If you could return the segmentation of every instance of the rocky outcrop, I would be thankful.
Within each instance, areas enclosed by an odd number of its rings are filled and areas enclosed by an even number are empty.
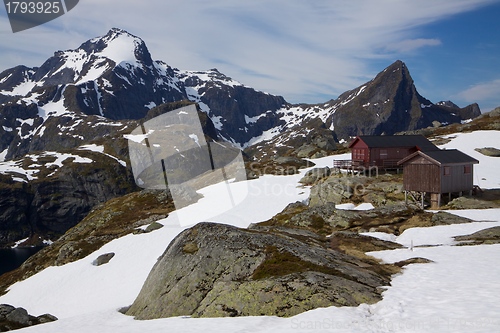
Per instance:
[[[46,323],[58,320],[55,316],[48,314],[41,315],[37,317],[28,314],[28,313],[25,309],[21,307],[17,308],[11,305],[5,304],[0,304],[0,332],[4,332],[23,328],[28,327],[35,325]]]
[[[469,235],[459,236],[454,237],[455,241],[459,242],[459,245],[469,245],[492,244],[500,244],[500,227],[498,226],[496,227],[488,228],[474,233]]]
[[[313,205],[300,202],[290,204],[281,212],[261,225],[305,229],[321,235],[329,235],[341,231],[347,231],[356,233],[377,231],[399,235],[408,228],[468,223],[472,222],[472,220],[442,211],[435,213],[426,212],[416,205],[404,203],[404,200],[385,204],[370,210],[352,210],[336,209],[336,203],[328,202]]]
[[[318,307],[332,306],[355,306],[361,303],[372,303],[381,299],[378,287],[388,284],[390,274],[376,273],[376,265],[366,263],[352,256],[330,249],[309,234],[298,230],[287,232],[283,230],[254,228],[247,230],[221,224],[201,223],[181,233],[168,247],[151,271],[139,295],[126,313],[138,319],[149,319],[176,316],[211,317],[264,315],[291,316]]]
[[[479,209],[500,208],[500,189],[478,189],[473,197],[467,196],[463,196],[455,198],[451,201],[447,203],[446,208],[457,210],[470,209]]]
[[[329,167],[325,167],[323,168],[315,168],[309,171],[303,176],[299,182],[300,183],[304,185],[311,185],[324,178],[328,177],[331,173],[331,169]]]
[[[332,169],[327,177],[328,171],[322,170],[312,170],[304,176],[300,182],[304,184],[312,185],[309,201],[309,206],[317,206],[329,203],[339,204],[349,202],[367,202],[372,204],[376,207],[394,203],[404,199],[402,188],[402,181],[400,175],[382,174],[383,175],[373,174],[370,177],[367,171],[366,175],[363,174],[351,176],[336,172]],[[318,172],[320,176],[317,176]]]
[[[18,240],[26,238],[33,238],[30,245],[35,245],[45,239],[50,239],[54,240],[83,219],[90,211],[95,206],[113,198],[126,194],[136,189],[133,179],[129,170],[110,157],[99,153],[87,151],[77,151],[72,154],[68,152],[65,156],[61,154],[52,154],[30,155],[18,162],[19,168],[30,174],[32,179],[28,180],[25,175],[13,173],[9,175],[0,175],[0,247],[7,246]],[[77,159],[83,159],[84,163],[80,163]]]
[[[500,157],[500,149],[499,149],[492,147],[486,147],[484,148],[476,148],[475,150],[486,156],[493,157]]]

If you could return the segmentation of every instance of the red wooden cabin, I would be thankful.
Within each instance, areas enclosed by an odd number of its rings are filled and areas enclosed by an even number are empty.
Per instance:
[[[417,151],[435,151],[440,149],[422,135],[397,135],[395,136],[358,136],[347,146],[351,149],[352,165],[355,166],[368,168],[373,166],[384,168],[398,168],[398,161],[399,161]]]

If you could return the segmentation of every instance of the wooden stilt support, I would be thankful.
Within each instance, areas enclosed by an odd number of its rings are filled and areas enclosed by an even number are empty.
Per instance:
[[[439,209],[439,208],[441,205],[441,193],[431,193],[431,209]]]

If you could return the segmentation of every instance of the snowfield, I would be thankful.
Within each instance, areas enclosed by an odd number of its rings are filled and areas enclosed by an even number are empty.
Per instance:
[[[291,202],[307,200],[310,188],[297,186],[302,174],[289,176],[263,176],[258,179],[230,185],[232,190],[246,194],[241,204],[218,216],[200,215],[222,188],[215,184],[202,190],[204,197],[197,203],[181,209],[182,226],[175,212],[160,222],[166,226],[149,234],[130,235],[114,240],[84,259],[59,267],[50,267],[26,280],[13,285],[8,293],[0,298],[0,302],[26,308],[31,315],[50,313],[60,318],[55,322],[27,328],[21,332],[123,333],[130,332],[273,332],[367,332],[371,333],[394,332],[494,332],[500,330],[500,267],[498,263],[500,245],[454,246],[453,236],[463,235],[494,226],[500,226],[500,209],[452,211],[450,212],[478,221],[469,224],[409,229],[399,236],[380,233],[368,234],[401,243],[405,248],[389,251],[372,252],[371,255],[390,263],[414,257],[429,258],[433,263],[407,265],[402,274],[394,276],[391,286],[386,288],[383,300],[373,305],[363,304],[357,307],[331,307],[312,310],[290,318],[255,317],[197,319],[181,317],[144,321],[135,320],[118,312],[119,308],[131,305],[154,263],[174,237],[187,227],[205,219],[244,227],[270,218]],[[500,132],[489,131],[456,135],[445,147],[459,149],[479,160],[480,164],[474,167],[482,188],[498,188],[500,183],[500,159],[483,156],[473,150],[500,142]],[[108,264],[96,267],[90,263],[100,255],[109,252],[116,252],[115,256]],[[332,164],[332,157],[313,160],[318,167]],[[370,206],[342,205],[341,209],[370,209]],[[338,155],[335,159],[345,159],[346,155]]]

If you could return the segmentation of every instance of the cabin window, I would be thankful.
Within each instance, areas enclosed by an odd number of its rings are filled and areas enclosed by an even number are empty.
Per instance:
[[[471,165],[465,165],[464,168],[464,174],[471,174],[472,170],[472,169]]]
[[[380,152],[380,159],[387,159],[388,153],[386,149],[381,149]]]
[[[364,149],[354,149],[354,159],[359,160],[364,160]]]
[[[446,176],[450,176],[451,174],[451,167],[447,166],[443,167],[443,175]]]

